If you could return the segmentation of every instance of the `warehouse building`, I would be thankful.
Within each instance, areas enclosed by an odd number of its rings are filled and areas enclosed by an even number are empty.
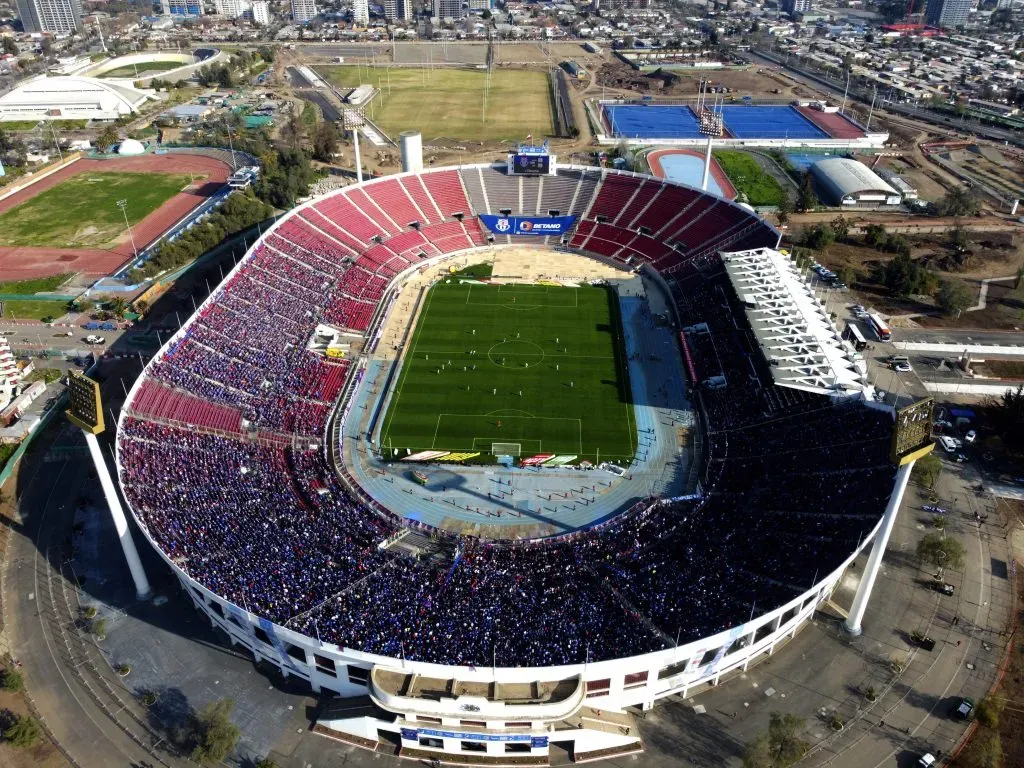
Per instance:
[[[14,120],[63,119],[90,119],[109,120],[134,113],[150,97],[149,93],[120,82],[106,81],[90,77],[70,76],[47,77],[41,76],[23,82],[11,91],[0,97],[0,121]]]
[[[855,160],[846,158],[829,158],[813,164],[810,169],[824,203],[829,205],[850,206],[866,206],[897,205],[901,204],[901,195],[888,183],[865,165]]]

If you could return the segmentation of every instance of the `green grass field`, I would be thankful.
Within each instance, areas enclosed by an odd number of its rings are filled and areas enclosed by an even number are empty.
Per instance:
[[[0,282],[0,294],[14,294],[27,296],[38,293],[54,292],[73,277],[73,273],[63,273],[52,276],[15,281],[8,281]]]
[[[98,173],[86,172],[70,178],[0,215],[0,245],[66,248],[100,247],[109,243],[125,231],[124,213],[116,206],[117,200],[126,199],[128,220],[134,226],[190,183],[191,177],[187,174],[137,173]]]
[[[624,360],[618,302],[614,293],[602,287],[574,288],[538,285],[498,285],[441,283],[429,292],[382,426],[381,439],[387,457],[389,447],[405,455],[405,449],[491,452],[493,442],[520,443],[523,458],[539,453],[570,454],[589,459],[624,459],[635,454],[636,441],[633,408]]]
[[[530,133],[538,141],[553,130],[548,78],[545,73],[519,70],[495,70],[492,76],[485,115],[482,107],[486,76],[484,71],[441,68],[390,67],[390,73],[383,67],[369,68],[345,65],[316,67],[319,73],[335,85],[353,87],[367,82],[381,89],[381,94],[375,98],[373,110],[367,107],[366,112],[382,129],[396,139],[401,130],[419,130],[427,141],[439,137],[469,141],[522,141]]]
[[[46,318],[61,318],[67,311],[66,302],[53,300],[16,299],[18,300],[5,300],[0,302],[3,306],[2,320],[33,320],[40,321]]]
[[[154,62],[149,62],[137,65],[127,65],[103,73],[98,76],[100,78],[132,78],[149,76],[186,66],[184,63],[175,61],[158,61]]]
[[[746,194],[750,205],[757,206],[777,206],[785,196],[785,192],[777,180],[762,169],[754,158],[745,152],[734,150],[717,150],[712,152],[723,171],[739,192]]]

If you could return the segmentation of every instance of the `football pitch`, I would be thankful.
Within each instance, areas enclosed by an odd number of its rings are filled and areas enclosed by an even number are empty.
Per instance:
[[[97,247],[106,245],[126,231],[125,214],[132,226],[142,220],[191,183],[191,175],[185,174],[117,172],[107,173],[84,172],[71,177],[31,198],[0,215],[0,246],[24,246],[66,248]],[[126,200],[125,213],[116,204],[121,199]]]
[[[547,73],[537,71],[515,70],[495,70],[492,75],[485,111],[483,107],[486,76],[484,71],[436,67],[372,67],[344,65],[316,67],[317,72],[335,85],[347,87],[368,83],[381,91],[365,109],[366,114],[394,139],[404,130],[421,131],[425,139],[446,138],[469,141],[522,141],[528,134],[540,138],[552,131],[551,97]]]
[[[636,451],[636,429],[625,361],[618,301],[614,292],[604,287],[438,283],[428,293],[381,429],[381,445],[385,457],[423,450],[474,451],[490,454],[495,443],[512,443],[523,458],[540,453],[575,455],[589,460],[630,459]]]

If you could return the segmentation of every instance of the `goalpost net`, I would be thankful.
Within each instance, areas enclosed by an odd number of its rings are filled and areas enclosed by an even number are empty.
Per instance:
[[[517,457],[521,455],[521,443],[493,442],[491,448],[491,453],[494,455],[504,455],[515,456]]]

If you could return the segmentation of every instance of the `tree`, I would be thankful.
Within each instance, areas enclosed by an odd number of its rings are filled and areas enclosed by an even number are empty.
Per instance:
[[[993,417],[991,422],[1000,434],[1008,450],[1018,453],[1024,450],[1024,385],[1019,385],[1016,390],[1007,389],[1000,400],[993,409]]]
[[[805,237],[805,246],[819,251],[825,249],[835,241],[835,234],[831,227],[827,224],[818,224],[808,231]]]
[[[276,55],[276,51],[275,48],[269,45],[263,45],[258,48],[258,54],[262,60],[268,63],[273,63]]]
[[[974,304],[974,297],[968,287],[963,281],[954,279],[946,279],[941,282],[938,295],[938,304],[945,314],[958,318],[963,311]]]
[[[857,274],[854,268],[848,265],[845,265],[838,270],[837,274],[840,282],[849,287],[853,285],[857,279]]]
[[[921,485],[932,489],[942,469],[942,463],[934,453],[930,453],[921,459],[917,460],[912,471],[912,478]]]
[[[105,153],[109,150],[109,148],[120,140],[119,134],[116,127],[112,125],[107,125],[96,138],[94,142],[97,148],[100,152]]]
[[[18,53],[18,47],[16,42],[12,36],[4,36],[2,39],[2,53],[16,56]]]
[[[809,171],[805,171],[801,179],[801,183],[796,203],[796,210],[802,212],[810,210],[814,208],[818,205],[818,200],[815,193],[813,183],[813,178]]]
[[[777,207],[777,215],[780,225],[786,224],[793,210],[793,203],[788,194],[784,194]]]
[[[240,737],[240,729],[229,719],[235,703],[232,699],[222,699],[208,705],[194,717],[193,730],[193,738],[195,745],[191,754],[191,760],[208,765],[215,765],[224,760],[234,749]]]
[[[16,669],[6,668],[0,675],[0,688],[7,691],[16,692],[23,690],[24,686],[24,682],[22,674]]]
[[[108,308],[116,318],[122,319],[126,310],[128,305],[124,298],[117,296],[110,301]]]
[[[888,234],[883,225],[874,224],[870,224],[865,227],[864,240],[865,244],[873,248],[878,248],[885,244]]]
[[[833,219],[831,223],[831,227],[835,235],[836,240],[843,241],[849,236],[849,224],[842,214]]]
[[[962,765],[966,768],[998,768],[1003,764],[1002,751],[999,733],[993,730],[984,730],[976,733],[957,760],[958,765]]]
[[[332,162],[334,156],[337,152],[339,137],[337,129],[333,123],[328,121],[324,121],[319,123],[315,131],[313,141],[313,157],[323,162]]]
[[[789,768],[797,763],[807,752],[809,744],[798,736],[805,726],[804,719],[791,714],[783,714],[774,711],[771,715],[769,729],[758,734],[754,741],[747,745],[743,759],[743,768]]]
[[[298,149],[302,144],[305,137],[305,126],[301,118],[301,113],[294,102],[286,122],[282,125],[280,134],[282,139],[293,149]]]
[[[935,289],[938,278],[935,274],[914,260],[905,251],[900,250],[894,258],[883,268],[882,281],[897,297],[906,297],[913,294],[931,294]],[[892,245],[892,247],[902,248],[903,243]],[[893,237],[902,237],[898,236],[889,236],[886,247]]]
[[[38,741],[42,734],[41,726],[33,717],[26,715],[16,717],[12,723],[3,732],[3,740],[15,747],[24,748],[31,747]]]
[[[934,532],[926,535],[919,543],[917,549],[917,556],[923,563],[932,565],[939,569],[940,574],[946,567],[956,571],[963,567],[965,549],[961,543],[954,539],[945,537],[942,532]]]
[[[980,207],[977,195],[972,189],[965,187],[951,187],[939,203],[938,209],[941,216],[966,216],[978,214]]]
[[[999,728],[1000,719],[1002,711],[1006,703],[1004,699],[996,699],[992,697],[987,697],[979,702],[974,712],[975,719],[982,725],[988,728],[995,729]]]

